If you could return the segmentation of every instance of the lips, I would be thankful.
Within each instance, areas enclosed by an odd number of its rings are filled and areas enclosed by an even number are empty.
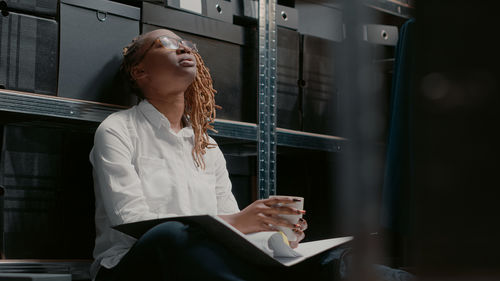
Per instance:
[[[195,66],[195,63],[192,58],[188,57],[184,57],[179,60],[179,65],[187,67]]]

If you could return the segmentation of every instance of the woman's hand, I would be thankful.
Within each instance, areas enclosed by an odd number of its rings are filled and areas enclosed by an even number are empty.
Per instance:
[[[291,241],[290,243],[290,247],[293,248],[297,248],[301,240],[302,240],[305,238],[305,234],[304,232],[307,228],[308,227],[307,222],[305,219],[301,218],[300,217],[298,225],[299,224],[300,225],[299,229],[295,229],[293,230],[297,237],[298,238],[294,241]]]
[[[300,224],[293,224],[282,218],[276,215],[285,214],[292,214],[290,215],[304,214],[305,211],[286,206],[287,203],[292,203],[297,202],[298,199],[294,199],[285,197],[273,197],[273,198],[257,200],[240,212],[230,215],[218,215],[223,219],[229,223],[240,231],[245,234],[263,231],[274,231],[277,229],[273,226],[281,226],[290,228],[300,230],[301,226]]]

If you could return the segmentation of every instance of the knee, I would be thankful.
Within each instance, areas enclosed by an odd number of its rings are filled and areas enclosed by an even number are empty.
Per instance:
[[[155,226],[145,233],[140,239],[143,243],[152,244],[156,246],[167,245],[170,247],[175,246],[180,246],[185,243],[188,238],[188,234],[187,230],[189,226],[180,222],[174,221],[168,221]]]

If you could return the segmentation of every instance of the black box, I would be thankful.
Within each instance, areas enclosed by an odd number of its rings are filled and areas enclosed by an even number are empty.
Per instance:
[[[0,83],[1,88],[52,95],[56,95],[57,81],[58,25],[56,21],[7,11],[4,11],[0,17]]]
[[[161,28],[170,29],[181,37],[196,43],[205,63],[209,69],[213,79],[214,87],[217,91],[215,98],[218,105],[222,106],[222,109],[217,111],[217,118],[256,123],[256,118],[258,71],[257,33],[255,29],[246,28],[169,8],[158,6],[148,3],[143,3],[143,18],[142,33]]]
[[[258,17],[259,11],[259,0],[240,0],[235,2],[234,9],[234,14],[238,20],[234,22],[247,24],[249,23],[253,24],[257,24]],[[297,30],[299,23],[299,14],[298,10],[287,6],[280,5],[276,5],[275,10],[275,18],[277,26],[285,27],[291,29]]]
[[[118,72],[122,59],[122,50],[139,32],[140,8],[104,0],[81,1],[73,0],[62,0],[60,6],[60,23],[61,27],[59,77],[58,96],[107,103],[123,105],[133,105],[136,99],[121,92],[115,86],[119,86]]]
[[[14,11],[24,13],[50,17],[55,18],[57,14],[58,0],[3,0],[4,4],[0,4],[0,8],[4,10]]]
[[[278,49],[277,56],[277,121],[278,127],[297,130],[301,130],[301,113],[302,107],[298,84],[299,76],[299,62],[300,50],[299,46],[300,42],[300,36],[298,32],[284,28],[278,27],[277,38]]]
[[[179,9],[211,18],[214,19],[231,23],[233,22],[234,6],[234,1],[220,0],[165,0],[164,2],[166,7],[169,7]]]
[[[329,40],[307,35],[303,35],[303,65],[302,78],[304,82],[303,93],[303,131],[333,135],[339,135],[338,125],[340,114],[341,101],[338,89],[338,69],[335,56],[339,50],[339,43]]]
[[[235,19],[238,18],[246,18],[251,19],[254,24],[257,20],[259,7],[257,0],[239,0],[234,2],[234,13]]]
[[[276,5],[275,10],[275,15],[276,25],[296,30],[298,29],[299,21],[298,23],[299,19],[298,10],[293,8],[281,5]]]
[[[300,19],[298,31],[302,34],[306,35],[310,35],[339,42],[345,38],[345,28],[343,12],[340,3],[334,3],[337,1],[322,1],[300,0],[295,1],[295,9],[297,9]]]

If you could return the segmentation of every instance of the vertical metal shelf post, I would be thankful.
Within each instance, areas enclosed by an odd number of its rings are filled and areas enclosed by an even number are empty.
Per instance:
[[[276,97],[276,73],[277,41],[275,16],[276,0],[259,0],[259,75],[258,116],[258,195],[259,199],[265,198],[276,194],[276,148],[277,144],[276,131],[276,109],[275,105]]]

